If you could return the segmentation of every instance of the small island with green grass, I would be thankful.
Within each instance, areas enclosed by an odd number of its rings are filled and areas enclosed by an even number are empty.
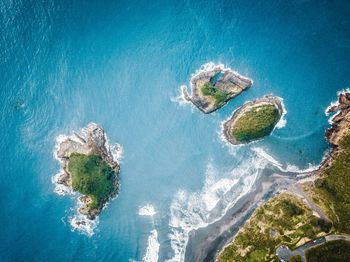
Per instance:
[[[203,66],[201,70],[190,79],[191,89],[191,95],[188,94],[185,87],[182,91],[185,99],[191,102],[204,113],[210,113],[224,106],[228,101],[241,93],[252,85],[252,80],[243,76],[232,70],[224,67],[223,65],[215,65],[210,63]]]
[[[80,134],[74,133],[74,135],[67,137],[59,137],[57,145],[56,158],[60,161],[62,170],[55,179],[56,185],[64,186],[80,194],[79,200],[82,204],[78,209],[78,213],[93,221],[100,213],[107,202],[118,193],[119,185],[119,174],[120,168],[115,155],[111,152],[120,148],[109,146],[107,138],[103,129],[94,123],[90,123]]]
[[[248,143],[260,139],[271,134],[276,125],[280,120],[284,112],[282,101],[280,98],[269,95],[259,99],[249,102],[245,104],[234,112],[230,119],[223,124],[223,131],[225,138],[233,145]]]

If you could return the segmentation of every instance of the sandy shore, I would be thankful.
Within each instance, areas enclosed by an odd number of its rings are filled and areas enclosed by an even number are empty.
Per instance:
[[[188,244],[186,250],[185,261],[214,261],[219,252],[228,244],[231,242],[236,234],[242,227],[256,209],[257,207],[266,202],[266,200],[277,193],[285,190],[294,193],[293,189],[290,185],[295,184],[297,180],[297,173],[286,172],[282,172],[277,168],[271,165],[263,170],[262,170],[251,191],[239,199],[235,205],[228,211],[222,219],[204,228],[199,229],[190,233]]]

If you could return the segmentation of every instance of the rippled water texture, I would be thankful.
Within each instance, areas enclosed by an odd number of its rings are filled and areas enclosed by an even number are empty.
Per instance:
[[[106,261],[153,260],[159,256],[159,261],[183,259],[189,231],[217,220],[244,194],[249,191],[256,178],[272,157],[285,168],[303,169],[319,163],[327,147],[324,137],[324,130],[328,125],[324,110],[336,96],[336,91],[348,87],[350,82],[350,3],[346,1],[252,1],[67,1],[1,0],[0,5],[0,150],[0,225],[0,261]],[[121,163],[121,192],[102,213],[92,238],[73,230],[68,222],[74,212],[75,198],[55,194],[51,179],[59,170],[59,165],[53,156],[56,136],[79,130],[91,121],[98,123],[104,128],[111,143],[121,143],[124,151]],[[190,106],[177,102],[181,85],[187,85],[192,73],[209,61],[224,64],[254,80],[254,85],[216,113],[205,115]],[[262,141],[242,147],[229,147],[221,140],[220,125],[235,109],[246,101],[259,97],[268,93],[282,97],[287,110],[286,126]]]

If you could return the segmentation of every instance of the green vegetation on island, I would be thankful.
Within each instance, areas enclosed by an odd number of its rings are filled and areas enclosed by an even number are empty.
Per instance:
[[[72,177],[72,186],[73,190],[85,195],[91,197],[92,201],[89,206],[89,208],[94,209],[101,207],[104,201],[108,199],[115,190],[114,186],[115,176],[116,175],[112,168],[103,160],[101,156],[97,155],[87,155],[76,153],[72,153],[69,159],[68,170]]]
[[[249,221],[245,224],[243,228],[237,235],[234,241],[221,252],[217,260],[221,262],[236,261],[234,262],[246,261],[250,262],[271,261],[278,261],[276,254],[276,248],[281,245],[287,245],[291,250],[303,243],[318,236],[323,235],[330,230],[330,226],[323,226],[327,224],[320,220],[323,220],[313,215],[311,210],[304,204],[302,200],[295,196],[287,193],[283,193],[273,198],[257,209]]]
[[[302,257],[299,255],[293,257],[287,262],[302,262]]]
[[[349,241],[339,240],[334,240],[336,241],[331,241],[324,244],[323,245],[312,248],[306,251],[306,258],[308,262],[346,262],[350,261],[350,243]]]
[[[236,141],[241,142],[247,142],[261,138],[266,136],[270,134],[277,123],[280,119],[281,116],[276,106],[271,104],[266,105],[262,105],[258,106],[252,108],[237,119],[232,130],[232,135]]]
[[[246,103],[235,111],[233,113],[230,119],[224,123],[224,127],[223,131],[225,138],[233,145],[248,143],[260,139],[271,134],[271,133],[281,118],[284,112],[283,104],[281,98],[268,95],[263,97]]]
[[[215,102],[215,106],[220,106],[224,104],[229,98],[229,94],[220,90],[220,89],[214,87],[212,83],[211,82],[207,82],[202,86],[201,91],[204,96],[208,96],[213,98]]]

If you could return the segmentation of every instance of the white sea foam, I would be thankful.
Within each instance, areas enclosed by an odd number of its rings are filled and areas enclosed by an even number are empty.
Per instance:
[[[350,92],[350,88],[346,88],[344,89],[343,89],[337,92],[337,96],[340,96],[341,94],[345,94]]]
[[[144,206],[139,208],[139,213],[137,213],[141,216],[149,216],[153,217],[156,213],[154,206],[150,204],[148,204]]]
[[[205,184],[200,192],[189,192],[185,190],[179,190],[172,202],[170,209],[170,218],[169,225],[171,229],[169,236],[174,255],[169,261],[178,262],[184,261],[185,251],[190,232],[199,228],[205,227],[212,223],[221,219],[232,206],[237,202],[239,198],[248,193],[253,185],[257,177],[260,170],[265,167],[268,162],[263,158],[256,156],[241,164],[229,172],[225,173],[224,177],[219,177],[220,171],[215,168],[210,162],[207,167]]]
[[[54,176],[53,176],[51,180],[54,185],[55,185],[54,192],[59,195],[63,196],[65,195],[74,194],[74,192],[71,188],[66,186],[62,184],[57,183],[60,176],[63,174],[62,171],[61,171]]]
[[[338,116],[341,112],[342,111],[338,111],[338,112],[334,114],[328,119],[328,122],[331,126],[333,123],[334,118]]]
[[[159,251],[160,245],[158,239],[158,233],[155,229],[150,232],[150,236],[148,238],[148,243],[147,247],[146,252],[142,260],[144,262],[157,262],[159,257]]]
[[[324,112],[326,116],[328,116],[332,113],[328,111],[333,107],[339,106],[339,102],[338,100],[336,101],[332,101],[328,107],[326,108]]]
[[[118,163],[120,163],[123,158],[123,154],[124,152],[123,148],[120,144],[116,144],[111,146],[111,154],[113,158],[114,161]]]
[[[98,218],[94,219],[96,220],[91,220],[89,219],[85,216],[78,214],[69,218],[69,222],[73,231],[78,231],[88,236],[92,236],[94,234],[94,230],[96,227],[98,223]]]
[[[339,101],[337,99],[336,101],[332,101],[329,106],[325,109],[325,115],[328,116],[331,114],[333,113],[328,110],[335,106],[338,106],[339,105]],[[338,98],[341,95],[343,95],[347,93],[350,93],[350,88],[345,88],[345,89],[338,91],[337,94]],[[334,115],[330,118],[328,122],[331,124],[332,124],[332,120],[335,116],[336,114]]]
[[[178,96],[174,97],[171,98],[171,101],[177,103],[181,106],[191,105],[192,103],[188,100],[186,98],[185,93],[186,91],[184,90],[188,87],[185,85],[181,85],[180,88],[180,94]]]
[[[202,73],[209,72],[216,70],[219,70],[223,72],[229,71],[233,72],[243,78],[248,79],[251,81],[252,81],[252,85],[253,84],[253,80],[243,76],[236,71],[228,67],[221,63],[215,63],[211,61],[202,65],[196,72],[191,75],[191,80],[196,77]]]
[[[82,233],[88,236],[92,236],[94,234],[94,230],[97,226],[99,221],[98,217],[97,217],[93,220],[88,219],[86,215],[79,213],[79,208],[83,207],[84,203],[80,200],[80,197],[78,197],[75,214],[68,219],[69,222],[73,231],[77,231]]]
[[[309,163],[307,168],[303,169],[301,169],[298,167],[294,165],[290,164],[283,165],[277,160],[272,156],[267,153],[263,148],[259,147],[253,147],[252,150],[258,154],[260,156],[264,158],[274,166],[278,168],[280,171],[285,172],[289,172],[301,174],[308,173],[317,170],[319,166],[317,165],[313,165],[310,163]]]
[[[279,97],[277,98],[280,99],[282,107],[282,112],[283,110],[281,117],[279,121],[276,125],[276,126],[274,127],[279,129],[285,127],[287,123],[287,119],[286,121],[285,116],[287,113],[287,111],[285,107],[283,98]]]

